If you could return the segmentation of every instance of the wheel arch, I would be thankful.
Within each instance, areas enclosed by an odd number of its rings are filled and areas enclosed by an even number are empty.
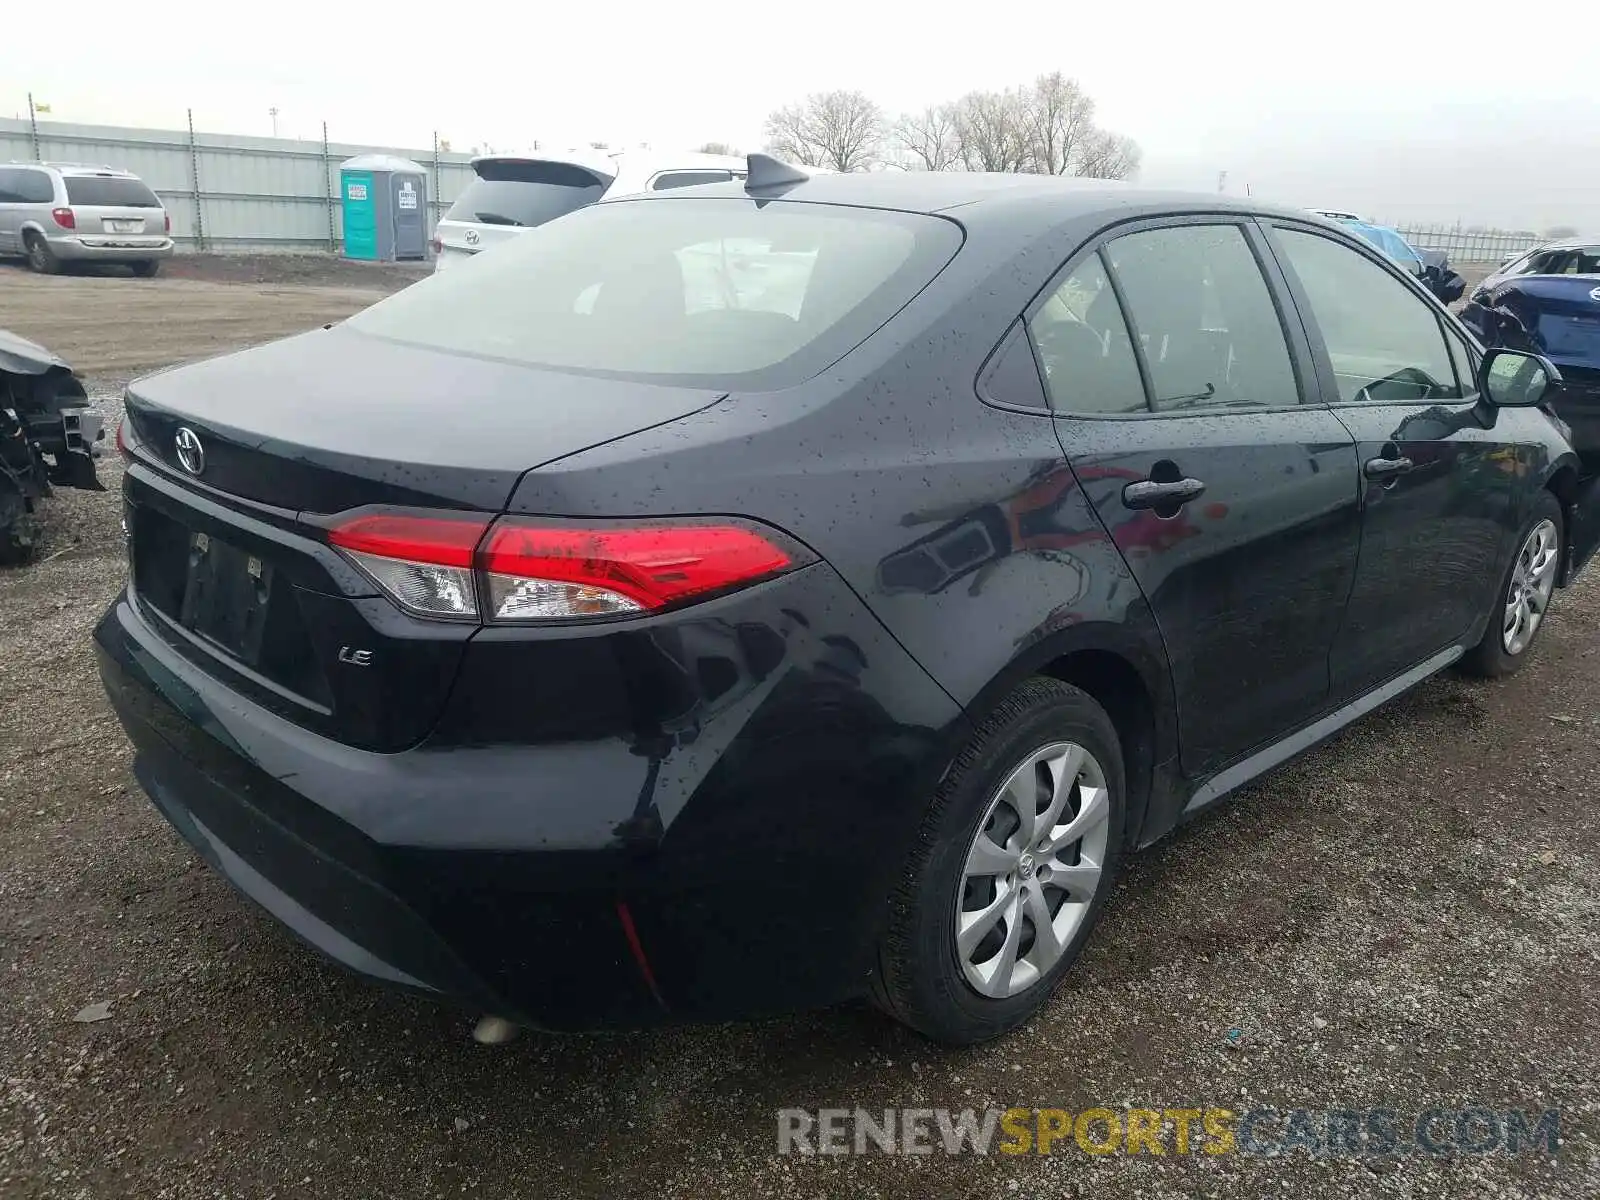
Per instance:
[[[1555,497],[1561,508],[1563,549],[1556,585],[1563,587],[1567,586],[1574,569],[1573,539],[1578,526],[1578,508],[1585,492],[1584,483],[1575,456],[1565,456],[1543,481],[1543,489]]]
[[[1161,813],[1170,807],[1177,753],[1176,713],[1165,649],[1147,613],[1139,621],[1077,625],[1037,639],[1015,657],[965,706],[970,718],[978,724],[1028,677],[1039,675],[1053,678],[1082,690],[1104,708],[1119,736],[1128,791],[1125,833],[1129,846],[1148,843],[1150,818],[1162,823]]]

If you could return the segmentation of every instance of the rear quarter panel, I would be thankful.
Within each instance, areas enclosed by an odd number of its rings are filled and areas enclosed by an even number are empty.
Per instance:
[[[1088,626],[1129,644],[1153,690],[1164,688],[1164,657],[1135,583],[1067,468],[1049,416],[988,407],[976,394],[977,374],[1007,329],[1070,253],[1108,221],[1104,216],[1047,229],[1031,242],[969,228],[965,246],[943,273],[869,341],[802,386],[782,392],[736,395],[700,415],[547,465],[525,476],[509,504],[514,511],[555,515],[738,513],[759,517],[799,537],[834,567],[909,652],[957,702],[975,712],[998,697],[993,686],[1017,661],[1048,661],[1050,647],[1085,640]],[[1129,205],[1129,220],[1145,213]]]

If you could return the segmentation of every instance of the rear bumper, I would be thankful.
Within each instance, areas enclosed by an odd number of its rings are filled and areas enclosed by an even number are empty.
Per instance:
[[[66,261],[144,261],[171,257],[175,243],[169,238],[144,238],[84,235],[49,239],[49,246],[57,258]]]
[[[822,566],[701,608],[714,613],[658,630],[657,643],[730,626],[751,632],[784,613],[849,612],[846,625],[785,626],[782,643],[745,688],[720,675],[708,685],[720,694],[689,698],[690,718],[678,732],[515,745],[511,728],[481,726],[475,744],[442,731],[414,749],[396,754],[361,751],[304,730],[231,691],[176,652],[125,595],[95,631],[105,690],[137,750],[136,775],[160,812],[244,894],[339,964],[388,985],[447,998],[533,1025],[564,1030],[641,1025],[668,1019],[727,1019],[826,1003],[864,989],[889,881],[897,870],[958,730],[960,713]],[[482,646],[477,677],[469,657],[441,728],[476,691],[499,680],[516,647]],[[477,691],[479,703],[503,708],[515,693]]]

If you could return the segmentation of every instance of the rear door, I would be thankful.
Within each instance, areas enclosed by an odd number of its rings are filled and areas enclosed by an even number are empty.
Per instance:
[[[1508,417],[1486,431],[1476,418],[1475,353],[1433,304],[1380,257],[1308,225],[1274,221],[1270,233],[1303,315],[1332,409],[1355,437],[1360,464],[1363,523],[1359,563],[1345,621],[1335,645],[1332,667],[1334,702],[1350,699],[1459,641],[1490,606],[1511,534],[1529,451],[1508,440],[1517,423]]]
[[[1179,709],[1182,766],[1190,777],[1206,774],[1319,715],[1329,698],[1328,657],[1355,568],[1359,528],[1355,456],[1351,436],[1320,404],[1303,333],[1286,315],[1264,239],[1253,223],[1194,216],[1131,227],[1069,264],[1028,317],[1064,452],[1151,605],[1167,647]]]
[[[166,216],[163,206],[152,190],[140,180],[125,176],[101,175],[66,175],[64,179],[68,204],[74,214],[77,232],[82,236],[114,242],[125,241],[135,245],[164,238],[166,233]]]

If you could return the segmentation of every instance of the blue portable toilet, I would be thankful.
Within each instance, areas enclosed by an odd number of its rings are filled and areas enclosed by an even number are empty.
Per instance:
[[[345,161],[340,168],[344,258],[373,261],[424,260],[427,252],[427,177],[425,169],[414,161],[386,154],[363,154]]]

